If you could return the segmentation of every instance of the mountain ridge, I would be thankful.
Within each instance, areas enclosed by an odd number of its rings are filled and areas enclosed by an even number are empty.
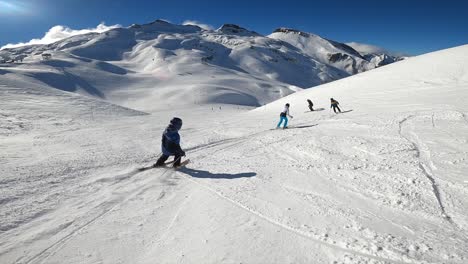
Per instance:
[[[184,96],[198,94],[201,99],[192,101],[208,103],[231,103],[241,101],[249,101],[249,105],[257,106],[273,101],[298,90],[308,88],[336,80],[375,68],[394,61],[391,56],[375,55],[362,55],[351,47],[343,43],[326,39],[314,34],[281,27],[267,37],[235,24],[226,24],[215,30],[207,30],[195,25],[177,25],[160,19],[144,24],[133,24],[127,27],[116,28],[100,33],[90,33],[74,36],[49,44],[33,45],[0,50],[0,56],[12,60],[24,61],[14,67],[20,75],[32,68],[43,72],[52,67],[58,73],[39,79],[47,84],[57,84],[64,80],[66,84],[54,85],[61,90],[66,86],[77,86],[77,89],[66,88],[66,90],[76,90],[92,96],[102,94],[102,98],[109,100],[125,93],[127,97],[151,97],[155,100],[163,100],[168,92],[175,101],[188,103]],[[138,92],[132,93],[127,89],[129,82],[142,85]],[[100,93],[88,94],[85,86],[94,86]],[[50,54],[54,63],[49,63],[42,58],[42,54]],[[98,81],[109,78],[120,80],[114,82],[111,88],[107,82]],[[77,83],[69,81],[72,74],[83,80]],[[191,82],[183,81],[188,75],[192,78]],[[228,96],[243,98],[242,100],[232,100]],[[124,97],[113,103],[123,103]],[[193,88],[193,82],[199,83],[197,87]],[[203,100],[201,94],[209,94]],[[213,97],[210,93],[219,94]],[[74,65],[69,67],[63,65]]]

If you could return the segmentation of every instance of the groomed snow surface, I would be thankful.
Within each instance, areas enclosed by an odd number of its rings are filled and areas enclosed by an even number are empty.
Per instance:
[[[97,94],[95,98],[61,90],[33,81],[54,72],[43,68],[0,67],[0,263],[468,263],[468,98],[468,45],[416,57],[310,89],[300,91],[256,109],[236,104],[198,104],[177,107],[157,101],[129,100],[116,106]],[[159,152],[161,133],[173,115],[183,118],[182,145],[192,163],[180,170],[154,169],[138,172],[138,168],[154,163]],[[290,130],[274,129],[285,102],[291,103]],[[337,99],[346,113],[335,115],[329,111],[329,97]],[[306,99],[314,101],[317,111],[308,113]],[[129,95],[142,84],[133,80],[136,86],[121,92]],[[120,78],[110,75],[107,81],[118,83]],[[177,86],[176,78],[166,89]]]

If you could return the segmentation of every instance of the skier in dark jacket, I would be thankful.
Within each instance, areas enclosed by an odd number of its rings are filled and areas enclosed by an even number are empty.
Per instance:
[[[314,111],[313,106],[313,104],[311,100],[309,99],[307,99],[309,109],[311,110],[309,111]]]
[[[333,99],[333,98],[329,99],[331,100],[331,107],[329,108],[333,108],[334,112],[337,113],[336,109],[338,109],[338,110],[341,114],[341,110],[338,105],[339,105],[339,102]]]
[[[165,130],[162,136],[162,142],[161,146],[162,150],[162,154],[158,160],[153,166],[158,167],[163,166],[165,162],[170,156],[174,156],[174,162],[173,167],[177,167],[180,165],[182,156],[185,156],[185,152],[181,149],[180,144],[180,136],[178,132],[182,126],[182,121],[180,118],[174,117],[170,122],[169,126]]]

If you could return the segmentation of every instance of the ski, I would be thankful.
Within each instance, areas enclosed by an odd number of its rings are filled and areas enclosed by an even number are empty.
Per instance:
[[[348,110],[335,113],[337,114],[342,114],[351,112],[354,110],[350,109],[352,110]]]
[[[156,168],[167,168],[165,169],[175,168],[173,167],[167,166],[171,164],[172,164],[176,161],[172,160],[174,161],[165,162],[163,166],[156,167],[153,165],[140,168],[136,169],[140,172],[151,169]],[[187,160],[182,161],[179,166],[176,167],[176,169],[182,167],[186,165],[190,162],[190,159],[185,159]]]

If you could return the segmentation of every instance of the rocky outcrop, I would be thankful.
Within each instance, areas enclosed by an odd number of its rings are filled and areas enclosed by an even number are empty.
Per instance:
[[[337,53],[333,54],[328,54],[328,58],[329,62],[334,63],[346,60],[352,57],[349,56],[349,55],[341,53]]]
[[[226,34],[244,35],[261,36],[257,32],[251,31],[239,26],[235,24],[223,24],[222,27],[217,30],[219,32]]]
[[[364,58],[375,65],[375,67],[378,67],[390,64],[404,59],[404,57],[401,57],[391,56],[387,54],[366,54],[368,55],[364,55]]]
[[[298,34],[304,37],[308,37],[311,35],[308,33],[306,33],[299,30],[287,28],[278,28],[273,31],[273,33],[278,32],[285,33],[289,33]]]
[[[341,65],[340,69],[341,68],[342,68],[351,74],[355,74],[364,70],[360,67],[355,58],[347,54],[341,53],[335,53],[333,54],[328,54],[327,56],[330,64],[334,65]]]
[[[330,43],[335,47],[344,51],[354,56],[364,59],[364,57],[357,51],[351,47],[343,43],[337,42],[332,40],[326,39],[329,43]]]

